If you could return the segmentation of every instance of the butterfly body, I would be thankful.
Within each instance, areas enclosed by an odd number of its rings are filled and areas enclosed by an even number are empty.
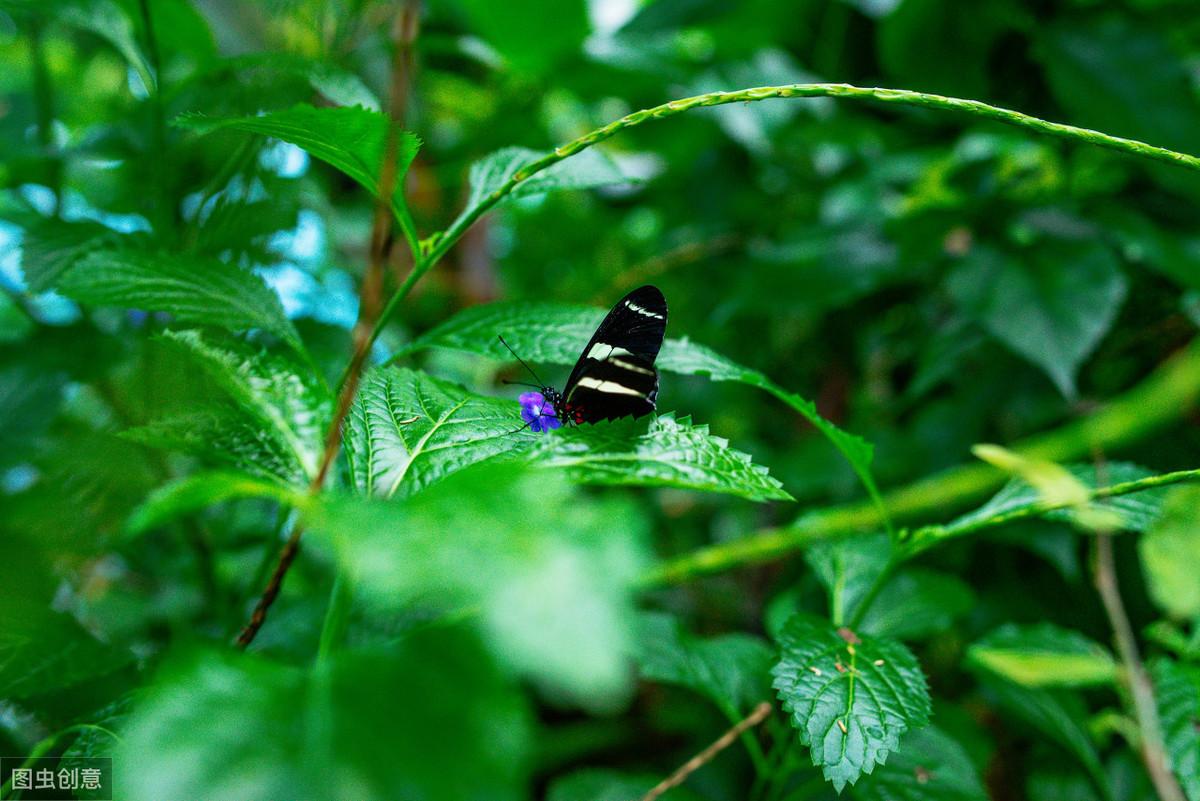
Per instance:
[[[557,418],[554,424],[543,428],[555,428],[561,423],[573,425],[630,417],[639,418],[655,410],[659,379],[654,363],[663,341],[667,319],[667,306],[661,291],[652,286],[643,286],[629,293],[613,307],[584,348],[561,393],[551,385],[541,387],[542,405],[536,416],[540,424],[548,417]],[[523,411],[527,423],[531,423],[530,416]],[[544,409],[546,405],[552,410],[548,415]]]

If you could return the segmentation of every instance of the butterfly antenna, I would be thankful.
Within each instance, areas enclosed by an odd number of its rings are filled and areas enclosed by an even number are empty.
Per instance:
[[[501,383],[507,385],[515,385],[531,387],[535,389],[542,389],[543,387],[538,385],[527,382],[512,381],[505,379],[501,379]]]
[[[537,388],[541,388],[547,386],[532,369],[508,344],[504,339],[502,335],[498,335],[498,338],[505,347],[525,368],[535,379],[535,380],[539,382]],[[508,383],[518,383],[516,382],[505,382]]]

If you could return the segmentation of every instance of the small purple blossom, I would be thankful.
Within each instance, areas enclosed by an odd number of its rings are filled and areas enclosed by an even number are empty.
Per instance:
[[[546,402],[544,395],[539,392],[525,392],[520,395],[519,400],[521,407],[521,417],[528,424],[531,431],[539,433],[559,428],[562,424],[552,404]]]

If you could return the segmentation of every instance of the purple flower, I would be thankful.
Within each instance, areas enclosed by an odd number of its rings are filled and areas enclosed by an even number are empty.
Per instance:
[[[538,392],[527,392],[520,395],[519,400],[521,407],[521,417],[535,434],[559,428],[562,424],[553,406],[546,401],[542,393]]]

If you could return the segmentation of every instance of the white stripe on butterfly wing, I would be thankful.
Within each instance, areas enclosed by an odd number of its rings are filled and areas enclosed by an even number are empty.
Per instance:
[[[586,388],[605,393],[629,395],[645,398],[645,394],[637,390],[622,385],[612,381],[608,381],[600,380],[588,377],[583,377],[578,380],[577,385]]]
[[[638,314],[657,319],[665,319],[663,315],[650,311],[639,305],[626,301],[625,306]]]
[[[647,375],[654,375],[654,370],[645,368],[619,359],[610,357],[607,361],[609,363],[630,371]]]

